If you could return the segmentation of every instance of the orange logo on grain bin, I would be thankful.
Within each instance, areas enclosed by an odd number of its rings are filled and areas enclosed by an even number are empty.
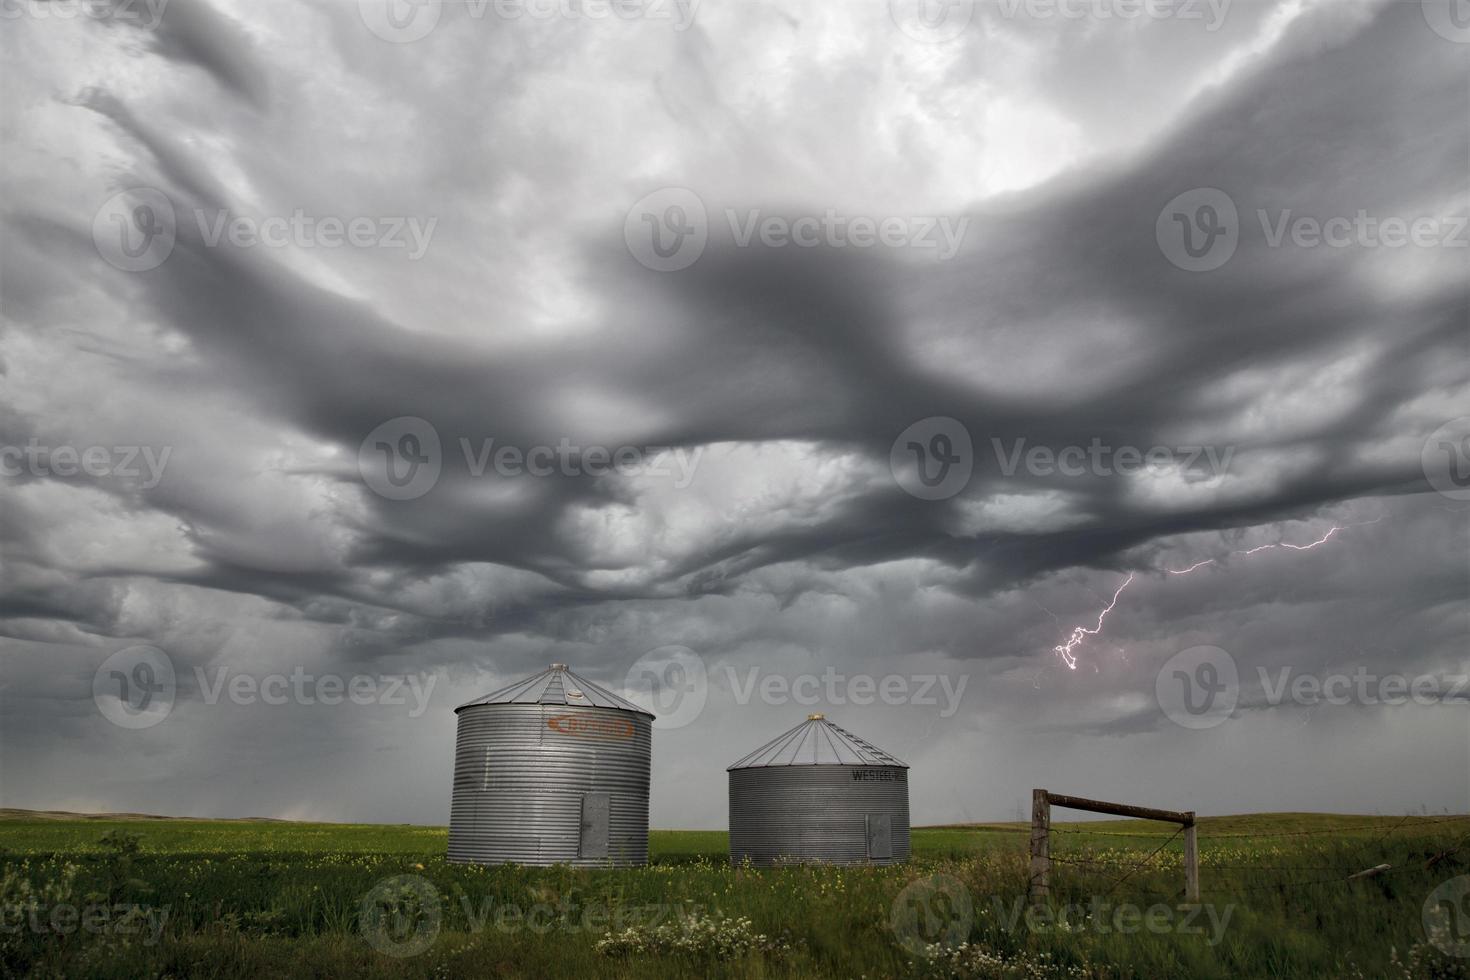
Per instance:
[[[632,738],[634,732],[634,725],[629,719],[609,718],[587,715],[575,715],[569,714],[547,718],[548,729],[565,734],[597,738],[622,739]]]

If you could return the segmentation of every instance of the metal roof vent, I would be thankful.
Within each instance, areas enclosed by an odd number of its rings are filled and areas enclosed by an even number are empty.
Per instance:
[[[455,709],[457,713],[470,706],[496,704],[534,704],[591,706],[632,712],[652,718],[652,713],[580,676],[563,664],[551,664],[547,669],[536,675],[466,703]]]
[[[882,750],[826,719],[824,714],[814,712],[803,723],[777,737],[729,766],[728,770],[775,766],[832,765],[884,766],[908,767],[904,763]]]

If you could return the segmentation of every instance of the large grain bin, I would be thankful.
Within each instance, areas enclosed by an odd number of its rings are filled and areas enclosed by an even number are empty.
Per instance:
[[[789,863],[890,864],[907,860],[910,850],[907,765],[816,713],[800,724],[728,767],[730,848],[732,864],[748,861],[758,866]]]
[[[552,664],[545,672],[457,707],[458,725],[447,859],[453,862],[627,866],[647,863],[652,714],[579,676],[562,664]]]

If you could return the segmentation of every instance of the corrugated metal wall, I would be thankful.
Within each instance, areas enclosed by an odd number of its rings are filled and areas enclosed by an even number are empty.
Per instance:
[[[729,816],[731,861],[738,864],[748,858],[755,866],[818,861],[839,864],[890,864],[908,860],[910,846],[907,770],[901,767],[881,766],[798,765],[734,769],[729,772]],[[892,849],[890,857],[868,857],[868,815],[887,816]]]
[[[532,704],[467,705],[459,714],[447,859],[458,862],[625,866],[647,864],[651,741],[651,725],[648,717],[614,709]],[[605,857],[584,857],[582,844],[583,798],[588,793],[608,793]],[[596,804],[589,819],[600,819],[601,803]]]

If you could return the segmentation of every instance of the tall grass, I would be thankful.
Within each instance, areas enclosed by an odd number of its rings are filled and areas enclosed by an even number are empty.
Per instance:
[[[763,870],[728,866],[723,832],[654,832],[650,867],[626,870],[448,865],[443,828],[196,821],[0,821],[0,907],[133,906],[169,913],[155,943],[148,931],[57,929],[45,918],[0,933],[0,967],[6,975],[85,977],[207,976],[610,977],[893,977],[916,976],[1159,978],[1467,976],[1465,962],[1427,944],[1421,909],[1434,886],[1469,871],[1462,845],[1470,819],[1461,822],[1264,815],[1204,821],[1201,831],[1203,899],[1213,917],[1181,908],[1182,855],[1166,830],[1137,822],[1057,825],[1050,919],[1023,915],[1027,875],[1026,834],[1013,825],[916,830],[911,863],[885,868],[792,867]],[[402,958],[382,954],[364,938],[363,902],[380,882],[403,874],[432,883],[439,926],[425,952]],[[1346,874],[1385,863],[1391,872],[1348,883]],[[1152,909],[1156,928],[1117,929]]]

